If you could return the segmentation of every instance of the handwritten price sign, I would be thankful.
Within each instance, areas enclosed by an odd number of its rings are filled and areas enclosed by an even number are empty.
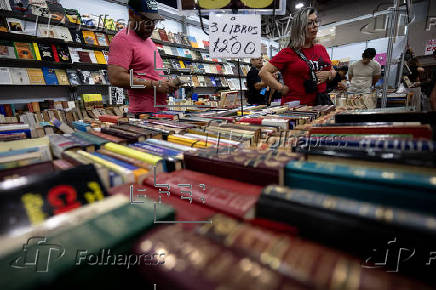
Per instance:
[[[210,16],[209,29],[210,42],[209,51],[211,57],[226,58],[256,58],[261,56],[261,15],[215,14]]]

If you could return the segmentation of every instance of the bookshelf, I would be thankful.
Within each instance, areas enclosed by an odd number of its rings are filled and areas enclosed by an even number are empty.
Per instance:
[[[28,21],[37,23],[35,31],[23,33],[5,32],[0,32],[0,40],[9,42],[30,43],[34,43],[48,45],[60,45],[69,49],[71,54],[71,48],[95,51],[108,52],[110,47],[90,44],[84,42],[80,43],[57,38],[39,36],[39,25],[47,25],[65,27],[69,29],[74,40],[73,30],[81,34],[85,31],[101,32],[107,35],[115,35],[118,31],[109,30],[105,28],[100,28],[72,23],[66,21],[65,23],[51,19],[47,17],[34,15],[24,12],[4,10],[0,10],[0,17],[18,19],[22,21]],[[3,96],[8,95],[15,96],[17,91],[23,91],[19,94],[33,94],[36,88],[36,98],[43,93],[42,88],[47,89],[47,95],[59,95],[59,88],[65,91],[60,97],[70,99],[80,91],[92,92],[94,88],[96,93],[106,90],[110,85],[93,84],[75,85],[62,85],[14,84],[10,84],[0,84],[3,91]],[[29,69],[27,68],[40,68],[47,67],[51,69],[68,69],[88,71],[96,71],[107,70],[107,64],[76,62],[62,62],[39,60],[13,59],[1,58],[2,67]],[[193,70],[189,72],[172,68],[167,70],[171,75],[188,76],[217,77],[225,77],[228,81],[232,78],[240,78],[245,79],[246,77],[241,71],[241,75],[233,74],[202,72],[197,72]],[[193,59],[189,57],[185,57],[167,54],[160,50],[160,55],[163,60],[168,59],[174,59],[191,63],[195,63],[213,65],[235,64],[237,60],[230,60],[216,61],[205,59]],[[188,49],[192,52],[203,53],[209,53],[208,48],[199,48],[184,44],[165,41],[153,38],[153,42],[158,45]],[[185,91],[200,92],[204,94],[231,89],[227,86],[196,86],[192,82],[191,85],[184,87]],[[241,61],[240,65],[248,65],[249,63]],[[74,61],[72,54],[69,61]]]

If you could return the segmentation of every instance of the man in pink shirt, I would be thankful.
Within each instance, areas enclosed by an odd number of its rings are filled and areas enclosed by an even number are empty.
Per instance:
[[[110,47],[108,65],[108,75],[112,86],[127,88],[129,97],[129,113],[137,115],[144,113],[162,111],[164,107],[155,107],[155,103],[161,106],[167,104],[167,94],[173,92],[177,87],[176,82],[161,76],[164,73],[155,69],[162,69],[163,63],[158,51],[151,38],[151,36],[157,22],[164,18],[158,14],[157,2],[153,0],[129,0],[129,23],[126,29],[120,30],[112,40]],[[135,88],[131,86],[130,77],[130,70],[133,70],[133,85],[143,87],[141,88]],[[157,88],[156,101],[154,99],[154,92],[153,87]]]

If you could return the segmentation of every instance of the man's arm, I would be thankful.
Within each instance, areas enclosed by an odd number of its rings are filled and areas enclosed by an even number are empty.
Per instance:
[[[263,82],[257,82],[254,84],[254,88],[257,90],[259,90],[263,88],[267,87],[267,84]]]
[[[108,65],[108,75],[111,85],[117,87],[131,89],[130,76],[130,72],[124,68],[120,66],[114,65]],[[138,85],[145,86],[145,88],[152,89],[155,85],[157,88],[157,92],[162,93],[168,93],[176,88],[171,86],[170,82],[166,79],[159,82],[150,80],[133,77],[133,85]]]
[[[381,77],[381,75],[375,75],[377,76],[373,76],[372,85],[372,86],[376,86],[375,85],[379,80]]]

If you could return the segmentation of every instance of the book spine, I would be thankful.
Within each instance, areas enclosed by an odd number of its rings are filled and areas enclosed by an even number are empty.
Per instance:
[[[108,161],[84,151],[79,150],[77,153],[88,159],[109,169],[110,170],[115,172],[123,177],[123,182],[126,183],[133,183],[135,182],[134,177],[134,175],[132,171],[122,167],[118,165]]]
[[[139,160],[150,164],[155,165],[160,162],[162,158],[157,156],[129,148],[129,147],[124,146],[113,143],[108,143],[104,145],[104,149],[129,157],[138,159]]]
[[[161,173],[154,177],[147,178],[144,183],[150,186],[155,186],[158,184],[165,185],[171,194],[178,196],[191,202],[195,202],[201,204],[205,204],[206,206],[239,218],[244,218],[247,212],[253,208],[258,197],[251,195],[243,195],[218,187],[209,187],[206,194],[195,180],[189,179],[184,176],[180,176],[170,173]]]
[[[59,63],[60,61],[60,59],[55,45],[53,43],[51,46],[52,49],[55,62]]]
[[[148,144],[142,143],[135,143],[128,146],[134,148],[139,148],[144,150],[151,154],[163,157],[163,156],[176,157],[182,157],[182,152],[156,146]]]
[[[36,60],[42,61],[40,60],[42,60],[39,49],[37,43],[33,43],[33,47],[35,54]]]

